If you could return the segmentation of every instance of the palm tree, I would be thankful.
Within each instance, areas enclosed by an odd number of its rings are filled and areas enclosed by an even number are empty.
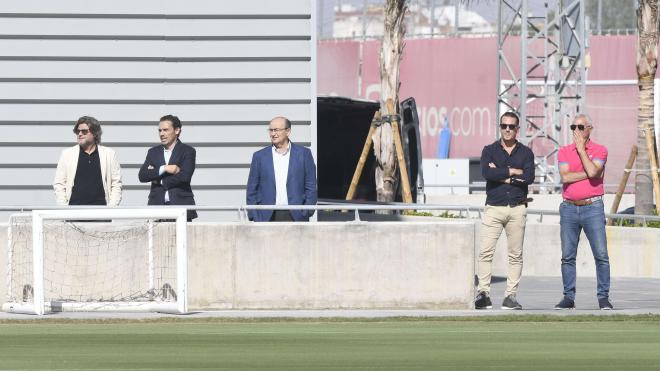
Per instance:
[[[657,69],[658,49],[658,0],[639,0],[639,6],[637,10],[638,34],[637,66],[639,93],[638,125],[639,129],[637,141],[638,152],[636,161],[635,192],[635,214],[651,215],[653,201],[654,182],[655,184],[656,197],[660,202],[660,195],[657,194],[658,190],[657,158],[656,158],[653,129],[654,105],[654,81]]]
[[[403,40],[405,31],[404,26],[404,17],[407,9],[406,4],[407,0],[386,0],[384,11],[384,33],[380,55],[381,103],[382,116],[387,117],[398,113],[399,69],[404,45]],[[377,161],[377,166],[375,175],[377,195],[377,201],[388,202],[394,201],[397,187],[397,160],[393,133],[391,124],[385,120],[376,130],[373,136],[374,150]],[[388,112],[388,99],[394,105],[394,112]]]

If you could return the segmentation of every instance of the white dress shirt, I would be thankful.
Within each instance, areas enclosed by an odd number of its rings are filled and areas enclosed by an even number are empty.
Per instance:
[[[275,146],[272,146],[272,152],[276,189],[276,205],[288,205],[288,198],[286,185],[287,183],[288,171],[291,147],[291,143],[289,142],[285,153],[283,154],[278,153]]]
[[[163,151],[165,164],[167,165],[171,156],[174,146],[172,146],[172,149],[168,150],[167,148],[163,146]],[[169,194],[167,190],[165,192],[164,198],[164,202],[169,202]],[[159,175],[162,175],[165,171],[165,165],[162,165],[159,169]]]

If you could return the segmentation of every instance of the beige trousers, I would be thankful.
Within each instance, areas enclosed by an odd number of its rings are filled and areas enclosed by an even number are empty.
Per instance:
[[[492,271],[492,262],[497,242],[503,229],[505,230],[508,244],[508,267],[507,284],[505,296],[516,294],[519,284],[522,272],[523,262],[523,245],[527,210],[525,206],[521,205],[513,207],[507,206],[494,206],[486,205],[485,212],[482,221],[480,250],[478,258],[478,292],[482,292],[490,293],[490,287]]]

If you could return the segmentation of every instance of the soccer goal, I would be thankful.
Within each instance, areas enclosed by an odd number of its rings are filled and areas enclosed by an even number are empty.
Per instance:
[[[9,220],[8,233],[7,287],[8,299],[2,309],[7,312],[38,314],[66,311],[145,311],[175,313],[187,313],[187,276],[186,209],[172,208],[130,209],[102,209],[36,210],[32,212],[12,215]]]

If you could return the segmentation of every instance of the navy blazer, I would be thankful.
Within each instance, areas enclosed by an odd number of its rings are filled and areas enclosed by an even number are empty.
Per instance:
[[[287,182],[288,205],[317,205],[317,192],[316,169],[311,151],[305,147],[291,143]],[[273,161],[272,146],[268,146],[254,153],[252,158],[247,186],[246,199],[248,205],[274,205],[276,201],[276,186]],[[273,210],[248,210],[249,220],[258,221],[269,221],[273,215]],[[290,210],[293,221],[307,221],[314,214],[314,210]]]
[[[141,183],[151,182],[151,187],[148,199],[148,205],[164,205],[165,190],[169,192],[170,205],[195,205],[194,196],[190,185],[192,176],[194,172],[196,164],[196,149],[177,140],[169,160],[168,165],[172,164],[176,165],[180,168],[180,172],[174,175],[167,173],[159,174],[159,170],[161,166],[166,165],[164,160],[163,145],[158,145],[150,148],[148,152],[144,163],[139,170],[139,179]],[[188,210],[187,219],[191,220],[198,217],[195,210]]]

